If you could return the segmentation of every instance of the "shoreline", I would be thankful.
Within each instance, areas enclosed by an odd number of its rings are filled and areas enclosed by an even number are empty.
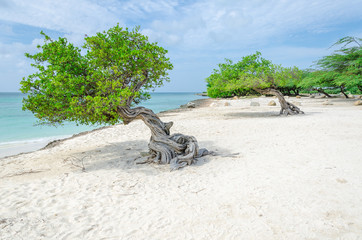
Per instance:
[[[4,155],[0,154],[0,160],[15,156],[29,153],[53,147],[67,140],[71,139],[87,134],[105,129],[115,125],[111,125],[109,126],[105,126],[96,128],[88,131],[84,131],[79,133],[66,136],[53,136],[41,138],[23,140],[15,141],[0,143],[0,150],[2,145],[4,146],[9,145],[15,145],[12,147],[4,149],[7,153]],[[162,116],[169,113],[176,112],[180,112],[188,109],[180,106],[180,107],[163,111],[157,113],[158,116]],[[192,101],[197,107],[204,106],[209,98],[203,99],[197,99]],[[24,150],[19,150],[13,149],[22,146]],[[118,125],[123,123],[118,123]]]
[[[28,139],[24,140],[5,142],[0,143],[0,148],[1,152],[0,155],[0,159],[10,157],[16,155],[32,152],[39,150],[49,143],[55,141],[59,139],[65,139],[70,137],[73,135],[64,135],[62,136],[55,136],[39,138]],[[21,152],[19,152],[19,149],[21,149]]]
[[[22,141],[16,141],[0,143],[0,148],[2,144],[3,145],[10,145],[14,143],[21,143],[23,146],[30,145],[30,147],[26,147],[27,150],[21,152],[17,151],[11,151],[16,153],[4,156],[0,156],[0,160],[15,156],[34,152],[42,150],[56,146],[61,143],[68,140],[87,134],[105,129],[116,125],[123,124],[121,123],[113,125],[100,127],[95,129],[74,134],[66,136],[54,136],[34,139],[30,139]],[[195,103],[195,108],[205,107],[208,106],[213,102],[222,101],[226,102],[235,100],[235,98],[210,98],[206,96],[205,98],[193,100],[188,102]],[[185,104],[173,109],[162,111],[156,114],[160,117],[166,116],[171,113],[175,113],[192,110],[194,108],[187,108]],[[320,97],[315,99],[320,101],[324,101],[331,100],[338,102],[353,102],[362,98],[347,99],[342,97],[338,95],[334,95],[332,98]],[[249,97],[238,97],[237,100],[248,100],[264,98],[268,98],[272,99],[272,97],[258,96],[251,96]],[[42,139],[52,139],[43,141]],[[286,100],[290,99],[287,95]],[[307,98],[307,95],[302,97]],[[39,144],[32,144],[37,142]],[[289,97],[295,99],[295,97]]]

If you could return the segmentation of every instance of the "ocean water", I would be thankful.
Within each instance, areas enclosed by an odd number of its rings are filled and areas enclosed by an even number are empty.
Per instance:
[[[90,126],[82,125],[78,126],[74,123],[67,123],[63,126],[53,127],[55,126],[42,126],[36,125],[36,119],[30,111],[22,111],[22,100],[24,96],[22,93],[0,93],[0,157],[31,151],[44,147],[47,143],[56,139],[65,138],[77,133],[94,129],[101,126]],[[152,109],[156,113],[163,111],[177,108],[181,105],[193,100],[204,98],[194,93],[151,93],[151,99],[147,100],[139,105]]]

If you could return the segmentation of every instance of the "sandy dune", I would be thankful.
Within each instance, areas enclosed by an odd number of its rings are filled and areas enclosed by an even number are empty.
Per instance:
[[[261,97],[254,99],[204,101],[205,106],[160,114],[163,121],[174,121],[173,133],[179,132],[195,136],[201,146],[215,152],[217,156],[206,156],[200,159],[197,164],[171,173],[167,165],[136,165],[134,160],[140,156],[140,152],[146,152],[150,132],[140,120],[126,126],[118,125],[96,131],[67,140],[54,147],[30,153],[0,159],[0,239],[314,239],[362,239],[362,106],[353,106],[353,100],[331,99],[332,105],[321,105],[326,99],[292,98],[288,101],[301,102],[301,109],[307,114],[289,117],[278,116],[279,106],[266,106],[272,98]],[[259,107],[250,107],[250,101],[261,103]]]

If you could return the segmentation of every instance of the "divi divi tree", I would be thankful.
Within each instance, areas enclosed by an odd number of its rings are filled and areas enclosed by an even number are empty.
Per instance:
[[[345,91],[349,90],[362,92],[362,38],[352,37],[348,36],[340,39],[330,47],[338,46],[342,46],[330,55],[326,56],[318,60],[316,64],[317,69],[309,74],[300,84],[302,87],[315,89],[317,87],[320,89],[327,88],[339,88],[342,94],[347,98],[349,98]],[[324,91],[323,93],[328,96]]]
[[[121,119],[125,125],[136,119],[140,119],[151,129],[151,138],[149,144],[149,153],[148,162],[171,164],[171,169],[176,169],[193,163],[197,157],[207,154],[207,149],[199,149],[197,141],[193,136],[187,136],[179,133],[170,135],[171,122],[162,122],[158,116],[151,110],[143,107],[133,107],[140,102],[151,97],[147,91],[162,85],[164,81],[169,81],[167,70],[174,68],[166,56],[167,50],[154,43],[150,43],[147,37],[139,33],[139,27],[132,30],[122,28],[118,25],[106,31],[98,33],[94,36],[86,36],[84,44],[81,49],[68,42],[66,38],[60,38],[53,40],[41,31],[44,38],[44,44],[38,46],[39,52],[34,54],[25,53],[26,56],[35,62],[31,65],[38,70],[21,81],[21,91],[28,94],[23,101],[23,110],[30,110],[39,119],[39,123],[50,124],[61,124],[65,121],[73,121],[79,124],[117,124]]]
[[[283,95],[279,89],[289,87],[291,84],[296,85],[298,81],[300,81],[302,75],[302,71],[295,67],[291,68],[287,68],[274,64],[270,61],[262,57],[260,52],[243,57],[239,62],[235,63],[227,59],[225,64],[219,64],[219,69],[214,69],[213,73],[206,79],[208,84],[208,93],[212,96],[218,94],[222,96],[219,92],[228,91],[234,89],[238,89],[239,92],[249,92],[252,90],[264,94],[274,95],[278,98],[281,107],[280,114],[291,115],[303,113],[298,107],[291,103],[286,101]]]

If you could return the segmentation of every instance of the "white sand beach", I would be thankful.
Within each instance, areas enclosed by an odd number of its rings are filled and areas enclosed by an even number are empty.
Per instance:
[[[253,99],[223,100],[204,100],[202,105],[192,109],[177,110],[160,114],[162,120],[175,122],[170,132],[192,135],[198,139],[199,145],[217,154],[201,157],[197,164],[170,173],[168,165],[144,164],[134,164],[141,152],[147,152],[150,131],[142,121],[135,121],[126,126],[118,125],[81,135],[64,141],[53,147],[33,152],[0,159],[0,239],[177,239],[362,239],[362,106],[353,106],[353,100],[335,98],[328,100],[334,105],[322,105],[326,99],[297,98],[291,97],[287,101],[300,103],[305,114],[296,116],[278,116],[280,106],[268,106],[268,102],[275,99],[267,96]],[[261,106],[250,106],[251,101],[258,102]]]

